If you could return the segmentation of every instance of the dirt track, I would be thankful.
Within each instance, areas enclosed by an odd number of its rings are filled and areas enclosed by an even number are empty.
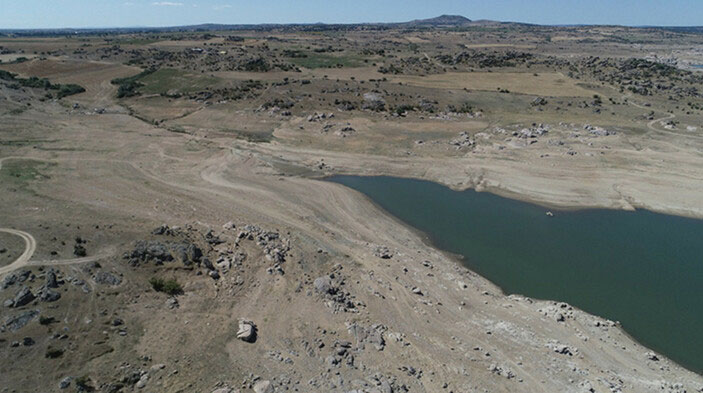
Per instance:
[[[8,265],[0,267],[0,276],[20,268],[28,265],[30,260],[36,249],[36,240],[32,235],[26,232],[19,230],[8,228],[0,228],[0,232],[3,232],[19,236],[24,240],[26,246],[24,251],[15,261]]]

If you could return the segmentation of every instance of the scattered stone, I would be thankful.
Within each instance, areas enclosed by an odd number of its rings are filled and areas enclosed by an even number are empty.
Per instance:
[[[93,276],[93,280],[98,284],[108,285],[115,286],[119,285],[123,281],[120,277],[108,272],[98,272]]]
[[[228,387],[224,387],[212,391],[212,393],[235,393],[235,391]]]
[[[354,336],[357,341],[357,348],[364,350],[366,344],[372,345],[376,350],[381,351],[385,348],[385,342],[383,335],[386,329],[383,325],[375,324],[367,328],[361,326],[355,323],[347,324],[347,328],[350,334]]]
[[[559,354],[571,356],[573,356],[578,353],[578,349],[575,348],[567,345],[556,342],[551,342],[547,344],[548,348]]]
[[[456,146],[457,149],[460,149],[464,147],[470,147],[475,145],[475,140],[472,138],[468,132],[461,132],[458,138],[454,139],[449,142],[450,145]]]
[[[536,97],[531,103],[532,106],[542,106],[547,104],[548,103],[547,100],[542,97]]]
[[[382,259],[388,259],[392,258],[393,254],[391,252],[387,247],[383,246],[378,246],[380,247],[377,247],[374,253],[374,255]]]

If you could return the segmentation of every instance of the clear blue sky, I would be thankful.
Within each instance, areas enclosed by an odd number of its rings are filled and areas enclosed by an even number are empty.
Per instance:
[[[458,14],[473,19],[486,19],[544,24],[610,24],[633,25],[703,25],[703,0],[61,0],[0,0],[0,28],[168,26],[207,23],[302,23],[397,22],[448,14]]]

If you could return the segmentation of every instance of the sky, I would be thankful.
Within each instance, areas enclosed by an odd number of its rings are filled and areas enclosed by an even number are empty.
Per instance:
[[[318,23],[400,22],[449,14],[462,15],[474,20],[485,19],[543,24],[594,24],[692,26],[703,26],[703,0],[166,0],[0,0],[0,29],[80,27],[152,27],[185,25],[207,23],[240,24],[279,23]]]

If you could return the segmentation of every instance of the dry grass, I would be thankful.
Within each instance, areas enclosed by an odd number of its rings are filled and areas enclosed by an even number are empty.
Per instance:
[[[566,97],[590,97],[597,93],[578,86],[573,80],[560,73],[541,73],[537,74],[522,72],[479,72],[467,73],[449,72],[451,73],[425,76],[395,76],[391,80],[414,86],[447,89],[461,89],[491,91],[496,91],[500,89],[506,89],[513,93],[545,96]]]

